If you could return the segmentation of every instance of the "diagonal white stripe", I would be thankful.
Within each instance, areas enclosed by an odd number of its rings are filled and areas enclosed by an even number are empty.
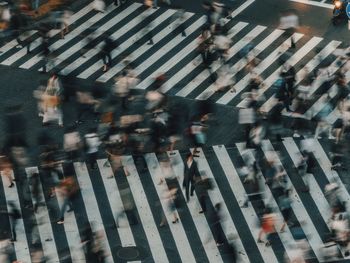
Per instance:
[[[292,208],[296,217],[301,224],[303,230],[306,235],[310,245],[316,256],[319,261],[322,261],[323,257],[321,254],[320,248],[324,247],[323,242],[318,233],[315,227],[300,198],[297,192],[293,186],[293,192],[294,200],[292,203]],[[272,158],[275,160],[277,165],[283,166],[277,154],[274,150],[271,142],[267,140],[263,140],[262,145],[262,149],[266,157],[268,152],[270,153]],[[294,185],[290,180],[288,176],[286,178],[290,186]]]
[[[302,79],[301,78],[302,75],[306,68],[310,71],[309,72],[313,71],[321,62],[321,60],[318,54],[312,58],[302,69],[300,69],[296,75],[296,80],[295,85],[299,84]],[[321,54],[325,57],[326,57],[332,53],[341,43],[340,41],[332,41],[319,53]],[[270,111],[273,106],[273,99],[275,98],[275,94],[273,96],[269,98],[269,100],[265,102],[262,106],[263,111],[268,112]]]
[[[177,63],[180,61],[192,51],[194,50],[197,44],[197,39],[195,39],[192,41],[178,53],[173,55],[168,61],[158,68],[156,72],[151,73],[147,78],[140,82],[137,86],[138,89],[145,89],[150,86],[153,81],[153,80],[158,74],[162,72],[166,72]],[[191,34],[197,30],[202,26],[205,21],[205,17],[202,17],[192,24],[190,26],[186,31],[187,35]],[[177,44],[179,44],[184,41],[182,36],[178,35],[173,41]]]
[[[105,160],[97,160],[98,167],[100,172],[103,183],[106,190],[107,197],[115,219],[118,213],[122,213],[124,211],[124,207],[118,187],[114,178],[108,179],[109,176],[114,175],[111,167],[104,167]],[[117,228],[117,230],[123,247],[131,246],[135,246],[135,241],[128,221],[126,217],[121,217],[115,224],[121,226]]]
[[[277,217],[277,226],[276,224],[277,229],[280,229],[282,225],[284,220],[282,215],[279,209],[279,207],[275,200],[269,187],[265,188],[266,182],[263,176],[261,176],[260,179],[260,186],[264,186],[266,191],[266,197],[269,201],[268,205],[273,208]],[[288,224],[285,228],[285,232],[283,233],[279,233],[279,236],[283,244],[286,248],[286,252],[289,256],[291,259],[291,251],[287,248],[292,247],[296,247],[297,245],[290,231]],[[241,156],[246,155],[248,156],[251,161],[255,161],[255,158],[252,149],[245,149],[245,143],[236,143],[237,148]],[[248,163],[245,164],[248,165]]]
[[[207,222],[204,214],[199,214],[198,212],[200,209],[199,197],[197,195],[194,191],[194,195],[195,196],[191,197],[190,201],[186,203],[192,219],[194,224],[196,228],[205,252],[209,261],[209,262],[213,262],[222,263],[223,261],[212,234]],[[170,161],[172,165],[173,170],[176,175],[179,185],[182,185],[183,176],[184,168],[184,164],[180,155],[178,151],[173,151],[176,153],[173,155],[169,155]],[[182,187],[182,191],[184,198],[186,195],[185,190]]]
[[[153,258],[154,262],[162,262],[166,263],[170,261],[169,260],[166,253],[154,219],[144,190],[141,182],[135,165],[133,160],[131,156],[124,156],[122,162],[123,166],[127,168],[130,174],[127,176],[127,180],[134,198],[135,204],[137,208],[140,219],[148,241]]]
[[[184,97],[191,93],[201,82],[210,76],[208,70],[204,70],[199,74],[189,83],[176,94],[178,96]],[[239,22],[231,29],[232,33],[227,37],[231,39],[243,29],[249,24],[244,22]],[[237,44],[241,45],[238,43],[233,46],[229,49],[230,58],[234,56],[237,52]],[[259,34],[259,32],[264,30],[264,27],[257,27],[255,28],[254,29],[255,33]],[[215,66],[214,64],[212,70],[216,71],[219,67],[218,63]],[[166,85],[167,88],[162,90],[165,91],[170,88],[169,81],[168,81]],[[196,61],[196,60],[191,61],[193,62],[188,63],[193,66],[194,69]],[[187,73],[190,72],[189,70]]]
[[[244,187],[232,162],[225,147],[223,146],[214,146],[213,148],[228,181],[233,194],[238,203],[244,203],[244,198],[246,194]],[[259,228],[257,227],[256,222],[259,222],[259,218],[251,205],[246,208],[242,208],[241,211],[248,225],[254,239],[255,241],[259,233]],[[258,244],[256,240],[255,242],[260,252],[260,253],[265,262],[279,262],[275,255],[271,247],[267,247],[263,244]]]
[[[327,223],[331,219],[332,215],[332,210],[322,190],[316,180],[313,174],[308,174],[301,178],[305,181],[307,180],[309,184],[309,192],[323,219]],[[287,138],[283,138],[283,143],[289,155],[290,156],[295,167],[297,167],[300,160],[301,154],[293,138],[289,137]],[[345,252],[339,245],[339,248],[344,258]],[[306,180],[305,176],[309,176]]]
[[[257,67],[255,71],[259,75],[265,70],[275,61],[285,52],[289,49],[289,45],[290,41],[291,40],[287,39],[267,57],[262,61],[260,63]],[[217,99],[217,103],[222,104],[227,104],[238,95],[241,91],[245,89],[249,83],[250,79],[250,74],[248,74],[238,82],[235,86],[235,88],[236,92],[234,93],[230,92],[230,91],[226,93],[218,100]],[[295,43],[296,42],[302,38],[303,34],[297,33],[293,35]]]
[[[322,41],[322,38],[316,37],[314,37],[310,40],[302,47],[288,60],[288,65],[293,66],[298,62],[315,47],[318,43]],[[279,76],[282,68],[282,66],[280,66],[267,78],[263,81],[263,86],[259,91],[260,95],[259,95],[258,99],[266,92],[268,88],[270,88]],[[238,104],[238,107],[245,107],[247,102],[247,100],[245,100]],[[266,109],[263,107],[261,107],[260,111],[264,111]]]
[[[99,81],[106,82],[115,76],[123,70],[124,66],[121,62],[119,64],[115,66],[107,72],[98,78]],[[172,34],[171,30],[168,29],[174,26],[176,22],[174,20],[169,26],[165,28],[154,36],[153,35],[153,40],[155,44],[164,38]],[[133,61],[150,49],[152,48],[152,46],[147,44],[144,44],[136,50],[129,55],[129,59]],[[132,41],[136,41],[144,36],[145,32],[141,31],[136,36],[135,40]],[[125,45],[125,47],[123,46],[118,54],[116,53],[112,53],[112,57],[116,57],[121,51],[129,47],[129,45]],[[193,14],[191,13],[186,13],[186,16],[183,22],[183,23],[193,16]],[[153,24],[150,26],[149,30],[153,30],[160,22],[156,22],[158,23],[151,23]],[[131,45],[133,42],[129,44]]]
[[[230,215],[227,207],[223,197],[216,183],[216,180],[207,161],[202,149],[198,147],[197,149],[200,153],[196,154],[200,157],[196,159],[198,166],[198,170],[205,172],[206,176],[213,179],[213,190],[208,192],[209,197],[213,204],[221,203],[222,207],[222,212],[226,215]],[[224,232],[227,237],[234,236],[238,236],[238,232],[231,217],[227,217],[221,223]],[[240,255],[243,262],[249,262],[249,259],[241,240],[242,237],[235,239],[235,243],[237,247],[238,253]],[[190,150],[193,151],[193,149]]]
[[[276,40],[279,36],[283,34],[284,31],[277,29],[276,29],[267,37],[254,48],[254,50],[250,51],[250,52],[247,57],[250,57],[250,54],[254,54],[254,56],[258,56],[264,50],[272,44],[272,42]],[[199,95],[198,95],[196,99],[206,99],[212,95],[214,94],[214,90],[215,84],[211,84],[208,88]],[[230,68],[234,69],[234,73],[232,77],[238,72],[244,68],[247,64],[245,63],[247,62],[245,58],[242,58]]]
[[[165,182],[159,186],[157,180],[166,173],[171,171],[165,171],[165,167],[162,169],[154,153],[150,153],[145,155],[145,159],[155,188],[157,193],[166,218],[171,232],[173,237],[182,262],[186,262],[187,261],[191,262],[195,262],[196,260],[193,254],[189,241],[187,237],[180,217],[178,211],[175,212],[179,219],[179,223],[175,224],[171,223],[174,219],[172,215],[170,215],[169,206],[173,204],[171,204],[168,195],[169,190]]]
[[[72,24],[80,18],[87,14],[87,13],[91,11],[91,9],[92,9],[90,5],[87,5],[76,13],[72,15],[70,20],[71,24]],[[11,41],[0,48],[0,56],[1,56],[18,44],[16,40],[13,40]],[[32,36],[37,31],[31,30],[33,31],[28,32],[29,34],[26,33],[21,35],[20,38]]]

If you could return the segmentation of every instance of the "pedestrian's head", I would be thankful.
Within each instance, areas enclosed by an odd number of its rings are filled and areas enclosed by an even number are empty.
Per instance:
[[[219,209],[220,211],[222,206],[221,203],[218,203],[216,204],[215,205],[215,209],[219,211]]]

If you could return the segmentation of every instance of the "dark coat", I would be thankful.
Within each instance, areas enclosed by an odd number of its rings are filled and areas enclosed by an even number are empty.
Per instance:
[[[188,167],[187,163],[187,159],[185,163],[184,174],[183,187],[185,187],[186,191],[186,197],[188,201],[189,199],[189,195],[190,185],[191,183],[191,194],[192,192],[193,194],[196,177],[200,177],[196,161],[194,159],[190,167]]]

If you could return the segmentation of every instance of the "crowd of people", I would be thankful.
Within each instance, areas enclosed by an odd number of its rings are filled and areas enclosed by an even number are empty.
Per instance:
[[[123,69],[110,86],[96,81],[90,89],[76,87],[67,77],[51,71],[47,82],[43,83],[32,93],[37,103],[38,117],[42,119],[43,127],[37,135],[37,145],[28,146],[26,130],[28,126],[20,105],[8,105],[5,117],[6,138],[0,157],[0,170],[7,187],[16,187],[24,193],[30,188],[30,195],[23,194],[25,208],[39,214],[44,201],[59,195],[63,201],[58,213],[57,224],[64,224],[65,213],[75,211],[74,203],[79,187],[73,172],[61,167],[77,162],[86,162],[91,172],[97,168],[96,159],[107,156],[104,166],[111,167],[113,172],[109,178],[119,175],[129,176],[130,172],[123,159],[123,155],[132,154],[140,171],[146,171],[148,167],[142,154],[155,151],[160,161],[164,177],[158,183],[167,185],[164,199],[173,224],[180,222],[177,210],[183,205],[178,197],[183,187],[185,199],[188,203],[196,191],[201,207],[198,213],[207,213],[217,246],[230,246],[234,252],[234,245],[222,234],[221,223],[223,217],[220,203],[209,206],[208,191],[213,190],[213,183],[198,167],[197,160],[200,147],[206,147],[208,130],[217,119],[214,105],[208,100],[198,101],[193,109],[167,96],[162,89],[167,80],[166,73],[159,73],[146,93],[136,90],[140,80],[134,70],[132,58],[126,56],[121,62]],[[320,66],[309,72],[305,67],[303,74],[297,76],[296,70],[285,56],[280,57],[280,74],[274,85],[275,92],[270,112],[265,112],[260,108],[264,101],[261,92],[265,79],[257,73],[260,61],[253,43],[249,42],[239,53],[243,66],[232,67],[229,50],[233,42],[228,36],[227,22],[230,17],[229,9],[219,1],[204,1],[206,21],[198,38],[198,52],[201,58],[201,66],[208,71],[216,93],[227,91],[235,93],[235,76],[238,70],[242,70],[251,77],[248,86],[242,97],[248,102],[246,108],[239,110],[239,122],[246,145],[246,153],[243,157],[244,165],[241,170],[247,193],[247,199],[242,208],[249,206],[250,197],[257,195],[260,206],[259,216],[261,229],[256,239],[267,246],[273,245],[275,232],[284,232],[287,226],[296,233],[298,241],[286,258],[286,262],[306,262],[312,254],[305,235],[300,234],[302,227],[293,216],[293,187],[288,183],[286,172],[273,156],[265,156],[261,152],[262,140],[266,137],[278,142],[289,133],[295,137],[316,138],[328,137],[332,145],[332,169],[343,168],[346,151],[350,111],[347,81],[349,49],[337,49],[333,56],[337,57],[335,63],[325,63],[322,51],[318,55]],[[329,182],[323,191],[332,210],[328,223],[329,233],[327,240],[349,255],[350,241],[349,216],[337,182]],[[10,202],[2,213],[8,215],[11,228],[3,231],[0,250],[5,259],[0,262],[15,262],[12,242],[16,242],[16,222],[22,215],[14,203]],[[103,262],[106,254],[99,242],[103,237],[87,223],[83,232],[82,243],[86,257],[91,262]],[[180,185],[170,168],[174,149],[194,147],[184,161],[183,177]],[[306,143],[302,150],[296,172],[303,178],[314,171],[315,157]],[[31,53],[29,40],[23,42],[19,36],[26,30],[20,15],[15,11],[11,14],[3,12],[3,18],[9,21],[19,45],[27,47],[27,51]],[[281,26],[292,40],[287,54],[291,56],[296,46],[293,35],[298,24],[298,18],[294,12],[282,13]],[[104,73],[113,67],[111,52],[118,46],[107,31],[100,51]],[[32,218],[24,218],[31,221],[31,241],[33,262],[50,262],[44,256],[37,233],[35,222]],[[131,224],[139,224],[131,191],[128,187],[124,192],[124,211],[115,216],[117,221],[125,212]],[[50,48],[50,28],[44,25],[38,29],[42,38],[42,54],[45,62],[43,68],[44,73],[53,52]],[[318,115],[305,116],[305,110],[314,100],[318,95],[325,105]],[[66,11],[62,22],[61,38],[70,32],[68,23],[70,12]],[[278,207],[271,206],[271,202],[264,201],[265,186],[270,188]],[[177,31],[186,37],[185,28],[181,26],[183,11],[180,7],[174,18],[179,20]],[[325,261],[339,256],[328,247],[324,249]],[[76,110],[76,116],[73,122],[66,121],[65,113],[71,114],[72,104]],[[105,2],[95,0],[94,6],[97,12],[104,12]],[[26,174],[25,168],[33,164],[38,165],[40,171]],[[280,229],[276,229],[277,215],[281,211],[284,221]],[[315,85],[322,85],[322,94],[315,95],[312,91]],[[157,1],[145,1],[146,8],[157,7]],[[63,137],[59,139],[51,134],[63,129]],[[146,30],[149,44],[153,44],[151,31]],[[165,214],[158,226],[164,227],[167,223]],[[334,111],[336,121],[330,122],[328,115]],[[311,190],[306,179],[304,192]],[[239,258],[232,251],[232,263]],[[126,1],[115,1],[115,5],[122,6]],[[41,183],[45,189],[44,197],[40,192]],[[292,124],[283,117],[286,112]],[[215,72],[213,64],[219,65]],[[254,159],[248,154],[252,150]],[[34,158],[32,148],[36,149]]]

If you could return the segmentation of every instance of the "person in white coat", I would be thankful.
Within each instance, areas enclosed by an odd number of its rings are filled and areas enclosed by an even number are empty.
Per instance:
[[[106,5],[104,1],[102,0],[94,0],[93,5],[93,9],[98,12],[104,13],[105,11]]]

